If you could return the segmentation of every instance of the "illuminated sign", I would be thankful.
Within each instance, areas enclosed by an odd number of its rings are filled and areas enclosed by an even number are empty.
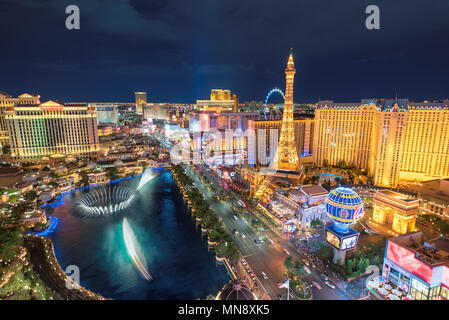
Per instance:
[[[389,260],[407,271],[413,274],[418,276],[425,281],[430,284],[432,279],[432,268],[421,261],[415,258],[415,253],[391,241],[388,241],[388,247],[386,257]]]
[[[340,238],[338,237],[334,234],[328,230],[326,232],[326,241],[334,247],[338,249],[340,249]]]
[[[354,248],[356,245],[358,236],[356,235],[349,237],[342,240],[341,250],[348,250]]]

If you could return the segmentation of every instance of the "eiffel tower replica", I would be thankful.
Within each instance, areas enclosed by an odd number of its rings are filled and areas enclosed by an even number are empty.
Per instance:
[[[296,72],[294,65],[293,55],[291,51],[287,64],[287,68],[285,69],[286,79],[286,90],[280,140],[278,146],[275,156],[268,169],[265,169],[266,172],[262,182],[256,192],[255,196],[261,200],[271,197],[273,193],[273,183],[280,180],[299,185],[303,172],[302,171],[302,165],[300,164],[294,139],[293,114],[293,90],[294,76]]]

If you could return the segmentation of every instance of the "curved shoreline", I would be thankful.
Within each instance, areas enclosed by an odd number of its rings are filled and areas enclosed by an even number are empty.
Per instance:
[[[56,257],[53,244],[49,238],[42,236],[28,235],[24,237],[24,244],[30,254],[30,262],[33,266],[34,270],[38,273],[41,280],[45,283],[47,287],[51,288],[61,296],[71,300],[107,300],[102,296],[93,292],[80,285],[75,283],[65,272],[61,267]],[[72,288],[68,288],[69,283]]]

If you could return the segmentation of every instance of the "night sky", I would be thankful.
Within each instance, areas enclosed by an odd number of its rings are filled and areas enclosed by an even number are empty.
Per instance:
[[[363,98],[390,98],[396,96],[417,101],[449,98],[449,0],[443,0],[153,0],[0,0],[0,90],[16,96],[24,92],[40,94],[43,99],[57,99],[61,101],[97,102],[134,101],[134,91],[148,91],[148,102],[193,102],[197,99],[207,99],[211,88],[229,89],[240,96],[240,101],[263,100],[269,90],[275,86],[285,88],[284,68],[292,46],[297,70],[295,81],[295,102],[316,102],[319,98],[345,102],[356,102]],[[65,26],[65,7],[71,4],[79,5],[81,13],[81,30],[67,30]],[[380,7],[380,30],[366,30],[365,25],[365,9],[370,3]]]

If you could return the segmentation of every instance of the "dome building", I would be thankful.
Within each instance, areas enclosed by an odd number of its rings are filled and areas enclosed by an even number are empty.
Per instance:
[[[349,227],[362,218],[364,214],[364,208],[362,199],[354,190],[344,187],[339,187],[332,190],[327,196],[325,200],[325,209],[328,216],[335,223],[326,227],[326,243],[333,247],[334,253],[333,263],[344,264],[345,256],[345,252],[355,248],[359,237],[359,233]]]
[[[257,300],[257,298],[251,290],[245,285],[241,283],[237,279],[226,284],[217,296],[215,300],[238,300],[242,301]]]
[[[346,233],[350,230],[349,226],[356,223],[363,215],[363,202],[360,196],[352,189],[344,187],[340,187],[332,190],[325,199],[325,206],[327,215],[335,222],[335,228],[341,232]]]

